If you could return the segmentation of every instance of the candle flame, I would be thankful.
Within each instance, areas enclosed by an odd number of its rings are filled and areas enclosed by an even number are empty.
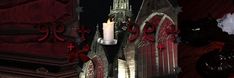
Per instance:
[[[109,20],[108,18],[107,23],[111,23],[110,18]]]
[[[113,22],[112,22],[110,18],[109,18],[106,23],[108,24],[115,23]]]

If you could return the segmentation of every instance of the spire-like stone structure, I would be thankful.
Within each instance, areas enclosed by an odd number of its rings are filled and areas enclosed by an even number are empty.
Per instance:
[[[126,21],[126,17],[131,17],[132,13],[131,12],[131,8],[129,2],[129,0],[113,0],[113,6],[111,7],[113,7],[110,11],[109,15],[110,17],[114,17],[115,18],[114,21],[117,22],[122,22]]]
[[[131,17],[132,16],[131,7],[129,3],[129,0],[113,0],[112,10],[111,8],[110,10],[109,17],[114,18],[113,21],[115,21],[115,38],[118,38],[118,35],[123,29],[124,28],[123,23],[126,23],[127,19]]]

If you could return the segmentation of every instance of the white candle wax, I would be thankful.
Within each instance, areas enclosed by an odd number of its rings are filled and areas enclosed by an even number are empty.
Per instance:
[[[110,20],[108,20],[107,23],[103,23],[103,37],[105,38],[102,38],[106,41],[113,41],[114,37],[114,22],[110,22]]]

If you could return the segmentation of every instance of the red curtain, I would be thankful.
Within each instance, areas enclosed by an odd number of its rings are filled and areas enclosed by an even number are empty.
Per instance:
[[[179,15],[179,20],[177,21],[181,22],[184,20],[193,20],[195,21],[201,19],[201,18],[212,17],[217,19],[222,17],[226,14],[232,12],[234,12],[234,4],[233,0],[178,0],[179,5],[182,7],[182,11]],[[200,78],[199,74],[196,71],[195,66],[196,62],[195,62],[199,57],[208,52],[208,50],[212,50],[212,48],[216,48],[212,45],[208,45],[205,47],[197,48],[193,48],[186,46],[186,48],[183,46],[179,45],[179,56],[178,54],[179,65],[182,69],[182,73],[180,74],[179,78]],[[229,77],[232,78],[233,76]],[[209,46],[209,48],[206,47]],[[181,24],[180,22],[179,24]]]

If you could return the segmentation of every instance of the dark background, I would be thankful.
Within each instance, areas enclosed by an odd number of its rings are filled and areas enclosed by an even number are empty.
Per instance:
[[[225,14],[231,12],[233,12],[234,10],[233,0],[177,0],[177,1],[182,8],[182,12],[179,15],[179,20],[198,20],[198,19],[210,16],[215,18],[219,18],[223,16]],[[82,8],[83,6],[83,11],[81,14],[81,19],[80,21],[81,25],[89,26],[94,27],[98,24],[100,24],[101,25],[107,18],[110,8],[110,7],[112,4],[112,0],[81,0],[80,5]],[[132,5],[133,13],[133,17],[136,17],[138,11],[141,4],[142,0],[130,0],[130,4]]]
[[[110,10],[110,6],[111,7],[113,3],[112,4],[112,0],[81,0],[80,5],[82,8],[83,6],[83,12],[81,14],[81,19],[80,21],[81,25],[93,26],[97,26],[95,25],[99,24],[101,25],[107,18]],[[130,0],[130,4],[132,5],[133,13],[133,17],[136,17],[138,10],[141,4],[142,0]]]

